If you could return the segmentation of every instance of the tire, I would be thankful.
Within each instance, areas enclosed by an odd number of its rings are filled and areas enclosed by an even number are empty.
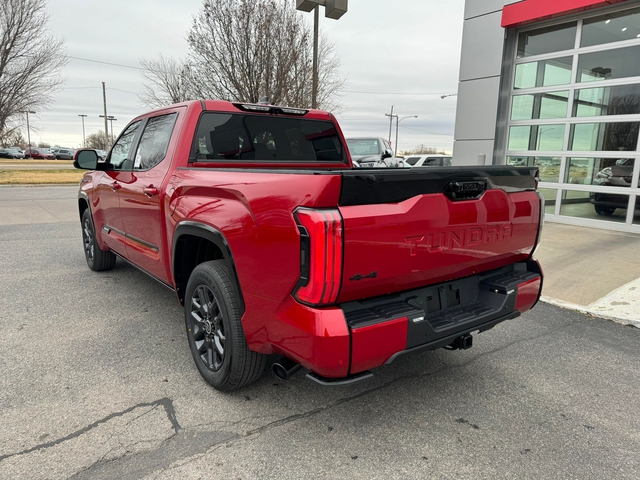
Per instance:
[[[608,207],[599,205],[594,205],[595,210],[598,215],[605,216],[611,216],[615,212],[616,208],[612,207]]]
[[[91,215],[88,208],[83,213],[81,222],[82,228],[83,244],[86,262],[90,269],[97,271],[104,271],[112,269],[117,261],[114,252],[101,250],[96,240],[95,229]]]
[[[232,280],[224,261],[216,260],[200,264],[194,269],[187,283],[185,299],[185,322],[189,346],[198,370],[204,379],[218,391],[231,391],[239,389],[257,380],[263,374],[267,356],[250,350],[247,344],[241,322],[238,298],[234,292]]]

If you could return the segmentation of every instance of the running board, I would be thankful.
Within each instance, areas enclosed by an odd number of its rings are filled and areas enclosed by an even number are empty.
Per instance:
[[[307,377],[315,382],[324,386],[339,386],[348,385],[363,380],[373,377],[373,373],[367,370],[347,377],[341,378],[328,378],[322,377],[318,375],[313,372],[309,372],[306,376]]]

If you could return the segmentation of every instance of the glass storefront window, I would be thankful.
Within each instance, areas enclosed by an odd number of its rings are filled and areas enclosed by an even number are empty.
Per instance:
[[[639,127],[640,123],[636,122],[620,122],[618,123],[592,123],[571,125],[569,145],[569,149],[575,151],[635,151],[637,147]]]
[[[640,113],[640,84],[625,85],[610,87],[581,89],[575,91],[573,110],[573,116],[577,117],[592,116],[623,115]]]
[[[506,160],[506,164],[512,166],[531,166],[533,163],[533,157],[510,156],[508,156]]]
[[[579,55],[578,66],[578,82],[589,82],[640,76],[640,46],[633,46],[619,49],[583,54]]]
[[[626,223],[626,213],[628,205],[629,195],[612,194],[599,192],[567,191],[563,191],[560,211],[560,215],[588,219],[599,220],[603,220],[620,223]]]
[[[565,130],[565,124],[560,125],[543,125],[537,126],[532,130],[537,130],[536,150],[544,150],[549,151],[562,150]]]
[[[516,166],[533,166],[539,168],[540,176],[541,182],[558,183],[560,177],[561,157],[536,157],[514,156],[509,156],[507,159],[507,165]]]
[[[545,201],[545,215],[553,215],[555,211],[555,207],[557,195],[557,190],[555,189],[540,188],[536,191],[542,195]]]
[[[538,190],[546,199],[545,212],[550,215],[560,214],[558,219],[576,218],[587,224],[594,220],[622,225],[616,229],[640,231],[640,180],[631,184],[640,166],[640,0],[629,9],[586,10],[578,21],[566,21],[560,25],[525,27],[516,34],[514,49],[513,84],[510,90],[510,103],[501,107],[500,118],[507,117],[506,165],[538,168],[542,188]]]
[[[518,89],[568,84],[571,80],[571,73],[573,56],[565,57],[520,64],[516,66],[514,89]]]
[[[518,37],[518,48],[517,57],[520,58],[535,55],[550,53],[574,48],[577,29],[577,22],[570,23],[537,29],[520,33]]]
[[[528,150],[529,148],[529,142],[531,131],[532,126],[511,126],[509,132],[508,149],[517,151]]]
[[[640,36],[640,9],[635,9],[612,13],[590,18],[586,18],[583,23],[581,42],[581,46],[584,47],[634,39]]]
[[[574,158],[567,158],[567,169],[565,175],[565,182],[573,184],[614,186],[629,187],[634,164],[634,159],[628,158],[617,159],[609,158]]]
[[[559,182],[561,163],[561,157],[534,157],[533,165],[539,168],[540,177],[540,181],[544,182],[555,183]]]
[[[569,91],[564,91],[552,92],[528,95],[519,95],[513,96],[511,116],[511,120],[524,120],[535,119],[558,118],[564,118],[567,114],[567,110]]]
[[[512,126],[509,130],[509,134],[508,149],[516,151],[521,150],[540,150],[551,151],[562,150],[565,130],[565,124],[557,125]]]

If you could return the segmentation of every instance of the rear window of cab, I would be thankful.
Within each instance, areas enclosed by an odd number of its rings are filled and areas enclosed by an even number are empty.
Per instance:
[[[197,162],[226,161],[302,162],[317,162],[344,163],[347,158],[335,125],[331,122],[271,115],[265,115],[205,112],[200,119],[194,142],[191,160]]]

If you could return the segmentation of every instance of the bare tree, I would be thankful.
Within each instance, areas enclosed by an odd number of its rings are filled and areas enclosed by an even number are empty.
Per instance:
[[[302,107],[309,107],[311,103],[312,65],[312,38],[310,28],[294,8],[292,2],[284,0],[204,0],[202,9],[196,16],[188,36],[190,51],[189,58],[192,92],[192,98],[219,98],[228,100],[257,102],[261,97],[267,96],[271,103]],[[319,56],[320,73],[318,98],[321,108],[335,108],[337,94],[345,81],[338,74],[339,62],[332,43],[323,38]]]
[[[52,95],[63,80],[58,74],[61,68],[65,65],[67,60],[64,54],[62,41],[53,37],[45,28],[49,18],[46,9],[46,0],[0,0],[0,138],[5,139],[22,127],[24,112],[43,108],[52,101]]]
[[[101,130],[97,132],[91,134],[86,137],[86,148],[94,149],[105,150],[105,151],[109,149],[109,140],[105,134],[105,132]]]
[[[28,148],[27,140],[22,133],[18,130],[14,130],[14,131],[8,134],[0,139],[0,143],[3,147],[7,147],[16,146],[24,150]]]
[[[190,68],[186,61],[177,60],[160,54],[158,58],[153,60],[141,59],[140,62],[144,69],[142,74],[145,79],[145,85],[139,97],[142,102],[149,107],[155,108],[194,99]]]

